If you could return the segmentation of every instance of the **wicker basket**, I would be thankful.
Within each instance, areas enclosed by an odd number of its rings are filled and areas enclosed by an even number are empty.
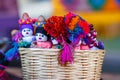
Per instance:
[[[60,50],[58,49],[47,49],[29,48],[20,48],[19,50],[21,58],[22,65],[23,75],[24,80],[100,80],[101,70],[102,65],[105,52],[104,50],[76,50],[74,54],[74,64],[69,64],[68,66],[64,67],[63,67],[59,65],[57,60],[58,54]]]

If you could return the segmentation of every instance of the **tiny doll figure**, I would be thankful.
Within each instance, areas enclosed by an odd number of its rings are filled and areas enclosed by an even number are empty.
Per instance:
[[[80,50],[89,50],[89,46],[87,45],[83,39],[80,39],[79,43],[76,45],[75,49]]]
[[[36,47],[41,48],[51,48],[52,46],[51,47],[51,43],[52,42],[48,41],[48,37],[47,33],[44,29],[43,27],[37,27],[36,30]]]
[[[15,29],[11,31],[12,41],[13,42],[18,42],[22,39],[22,35],[20,31]]]
[[[18,22],[20,23],[20,30],[22,34],[23,37],[22,38],[23,41],[26,42],[30,43],[35,40],[35,37],[33,35],[34,29],[32,24],[32,20],[31,19],[27,13],[24,13],[22,17],[22,21]]]
[[[89,44],[90,50],[93,50],[104,49],[104,45],[102,41],[97,41],[96,36],[97,38],[97,33],[95,29],[94,30],[92,23],[90,26],[90,31],[87,35],[88,41],[89,39]]]
[[[46,24],[46,20],[44,16],[40,15],[35,23],[34,25],[33,23],[34,28],[34,32],[35,32],[37,27],[44,27],[44,24]]]
[[[44,27],[45,22],[46,24],[46,18],[45,20],[44,16],[40,15],[34,25],[34,26],[39,27]]]
[[[60,49],[62,48],[62,47],[57,40],[53,37],[51,37],[52,47],[53,48],[57,49],[55,48]]]
[[[28,14],[29,13],[23,13],[22,18],[24,20],[26,20],[30,18]]]
[[[86,41],[82,41],[81,45],[80,46],[80,50],[89,50],[89,46],[84,42]]]
[[[35,37],[33,35],[33,29],[32,25],[28,24],[26,25],[22,25],[23,28],[21,29],[22,35],[23,35],[22,40],[26,42],[31,42],[35,40]]]
[[[10,44],[12,48],[8,50],[5,54],[5,59],[9,60],[7,61],[12,61],[14,59],[19,59],[19,53],[18,48],[19,48],[18,44],[21,39],[22,39],[22,35],[19,30],[14,29],[14,30],[11,31],[12,42]]]

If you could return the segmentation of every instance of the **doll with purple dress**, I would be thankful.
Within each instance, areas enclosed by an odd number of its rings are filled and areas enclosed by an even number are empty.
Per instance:
[[[26,16],[24,12],[21,22],[22,21],[21,23],[20,21],[20,30],[22,34],[23,37],[22,38],[23,41],[26,42],[31,42],[35,40],[35,36],[33,36],[34,30],[34,28],[32,24],[33,24],[32,20],[26,12]]]
[[[29,16],[27,13],[24,13],[22,17],[23,18],[19,20],[20,27],[20,31],[22,35],[22,37],[21,41],[19,41],[18,45],[21,47],[30,47],[31,43],[31,42],[35,41],[35,36],[33,35],[34,33],[33,21]]]

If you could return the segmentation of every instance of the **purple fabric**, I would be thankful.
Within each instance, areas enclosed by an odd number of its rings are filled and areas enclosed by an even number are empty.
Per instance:
[[[14,41],[17,42],[22,38],[22,36],[21,32],[16,33],[12,38],[13,43]]]
[[[0,67],[4,69],[8,68],[5,66],[0,64]]]
[[[63,38],[62,36],[63,44],[62,42],[63,48],[61,51],[61,53],[59,57],[60,57],[61,63],[62,64],[64,65],[65,64],[68,62],[73,63],[74,57],[73,59],[74,54],[72,53],[74,53],[74,49],[72,45],[71,45],[66,42],[65,41]]]
[[[4,56],[4,51],[0,49],[0,54],[1,52]]]
[[[88,34],[90,34],[91,35],[87,35],[88,41],[89,41],[88,44],[91,49],[93,47],[98,45],[97,44],[96,42],[98,41],[94,39],[97,37],[97,33],[96,30],[94,30]]]
[[[66,43],[64,43],[64,46],[62,50],[61,55],[60,54],[62,64],[64,64],[68,62],[73,63],[74,58],[73,57],[73,50],[72,46]]]
[[[32,24],[24,24],[20,26],[20,30],[21,32],[24,28],[28,28],[32,30],[33,31],[34,30]]]

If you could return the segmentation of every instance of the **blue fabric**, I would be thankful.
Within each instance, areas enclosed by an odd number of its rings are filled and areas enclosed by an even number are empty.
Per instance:
[[[18,43],[14,42],[13,44],[13,48],[9,49],[5,54],[5,59],[9,61],[10,61],[14,58],[17,53],[18,55],[18,50],[19,46],[18,48]],[[18,57],[17,55],[16,57]]]
[[[4,53],[1,49],[0,51],[0,63],[1,65],[4,61]]]
[[[74,30],[73,31],[69,29],[70,30],[68,30],[70,34],[69,39],[71,42],[75,42],[79,36],[84,34],[84,32],[82,28],[77,24]]]
[[[26,48],[30,48],[31,42],[28,42],[22,41],[18,43],[18,46],[21,47]]]
[[[89,40],[87,38],[83,38],[83,41],[87,44],[89,44]]]
[[[104,5],[106,1],[107,0],[90,0],[88,1],[92,8],[96,10],[97,10],[101,9]]]
[[[35,24],[37,27],[42,27],[44,26],[42,25],[47,23],[44,21],[39,23],[41,24],[39,26],[37,21]]]
[[[98,47],[99,49],[103,49],[104,51],[104,43],[101,41],[98,42]]]

